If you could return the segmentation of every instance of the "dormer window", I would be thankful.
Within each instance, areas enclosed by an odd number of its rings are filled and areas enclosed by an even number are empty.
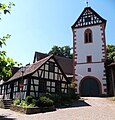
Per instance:
[[[92,31],[90,29],[86,29],[84,35],[84,42],[87,43],[92,43]]]

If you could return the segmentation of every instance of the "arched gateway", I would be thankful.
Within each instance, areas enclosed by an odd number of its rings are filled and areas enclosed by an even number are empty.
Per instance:
[[[101,87],[100,83],[96,78],[90,77],[86,77],[83,79],[82,80],[80,84],[80,92],[81,96],[100,96],[101,92]]]

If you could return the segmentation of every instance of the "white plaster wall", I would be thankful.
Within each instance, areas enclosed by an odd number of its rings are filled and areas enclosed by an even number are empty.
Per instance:
[[[52,59],[48,60],[51,62],[56,62]]]
[[[96,76],[99,80],[103,78],[103,76],[104,64],[102,63],[96,63],[94,64],[80,64],[79,66],[79,64],[76,66],[77,68],[75,73],[78,74],[82,75],[83,77],[86,76]],[[88,68],[91,68],[91,72],[88,72]]]
[[[89,43],[85,44],[84,41],[84,31],[88,28],[81,28],[76,30],[76,35],[77,39],[76,46],[76,50],[78,57],[77,55],[78,60],[77,58],[77,63],[82,63],[86,62],[86,56],[88,56],[92,55],[92,61],[95,62],[100,62],[103,57],[102,56],[102,43],[103,45],[102,38],[102,34],[101,36],[102,30],[101,32],[100,28],[101,30],[100,25],[97,26],[87,27],[92,30],[93,43]]]

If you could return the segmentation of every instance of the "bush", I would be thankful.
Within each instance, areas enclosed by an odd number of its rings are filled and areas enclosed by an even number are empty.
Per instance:
[[[48,93],[46,93],[42,96],[48,97],[46,98],[52,99],[52,94]]]
[[[76,98],[77,100],[80,99],[80,95],[76,95]]]
[[[23,107],[29,107],[27,108],[36,107],[38,102],[38,101],[31,96],[27,96],[26,99],[21,101],[19,98],[15,99],[13,103],[15,104],[13,105],[19,105]]]
[[[64,102],[70,102],[71,100],[71,95],[69,94],[62,94],[61,97],[61,101]]]
[[[27,108],[31,108],[36,107],[35,104],[29,104],[27,107]]]
[[[26,102],[27,101],[22,100],[20,104],[20,106],[21,106],[25,108],[32,108],[37,106],[33,103],[32,103],[28,105]]]
[[[35,98],[32,96],[27,96],[25,99],[25,101],[28,105],[32,103],[32,100]]]
[[[29,105],[25,102],[27,101],[22,100],[20,104],[20,106],[25,107],[27,107]]]
[[[47,93],[42,96],[45,97],[46,97],[50,99],[54,102],[54,105],[58,107],[66,104],[71,102],[72,98],[71,100],[71,95],[69,94],[63,94],[65,93],[61,94],[53,94]]]
[[[38,100],[34,99],[32,99],[32,103],[30,103],[36,106],[38,106]]]
[[[61,99],[61,96],[57,94],[53,94],[52,97],[52,99],[56,105],[57,104],[60,103]]]
[[[18,98],[16,98],[13,102],[14,105],[19,105],[20,103],[20,99]]]
[[[58,107],[61,106],[63,106],[67,104],[70,104],[72,100],[77,100],[81,97],[80,96],[76,94],[74,92],[67,94],[61,93],[63,94],[52,94],[50,98],[52,98],[50,99],[54,101],[54,105]]]
[[[54,101],[50,99],[45,96],[41,96],[39,99],[38,104],[40,107],[47,107],[52,106],[54,102],[52,102]]]

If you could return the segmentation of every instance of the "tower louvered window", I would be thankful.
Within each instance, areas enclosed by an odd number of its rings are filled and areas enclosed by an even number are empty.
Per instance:
[[[84,42],[87,43],[92,43],[92,31],[90,29],[86,29],[84,35]]]

